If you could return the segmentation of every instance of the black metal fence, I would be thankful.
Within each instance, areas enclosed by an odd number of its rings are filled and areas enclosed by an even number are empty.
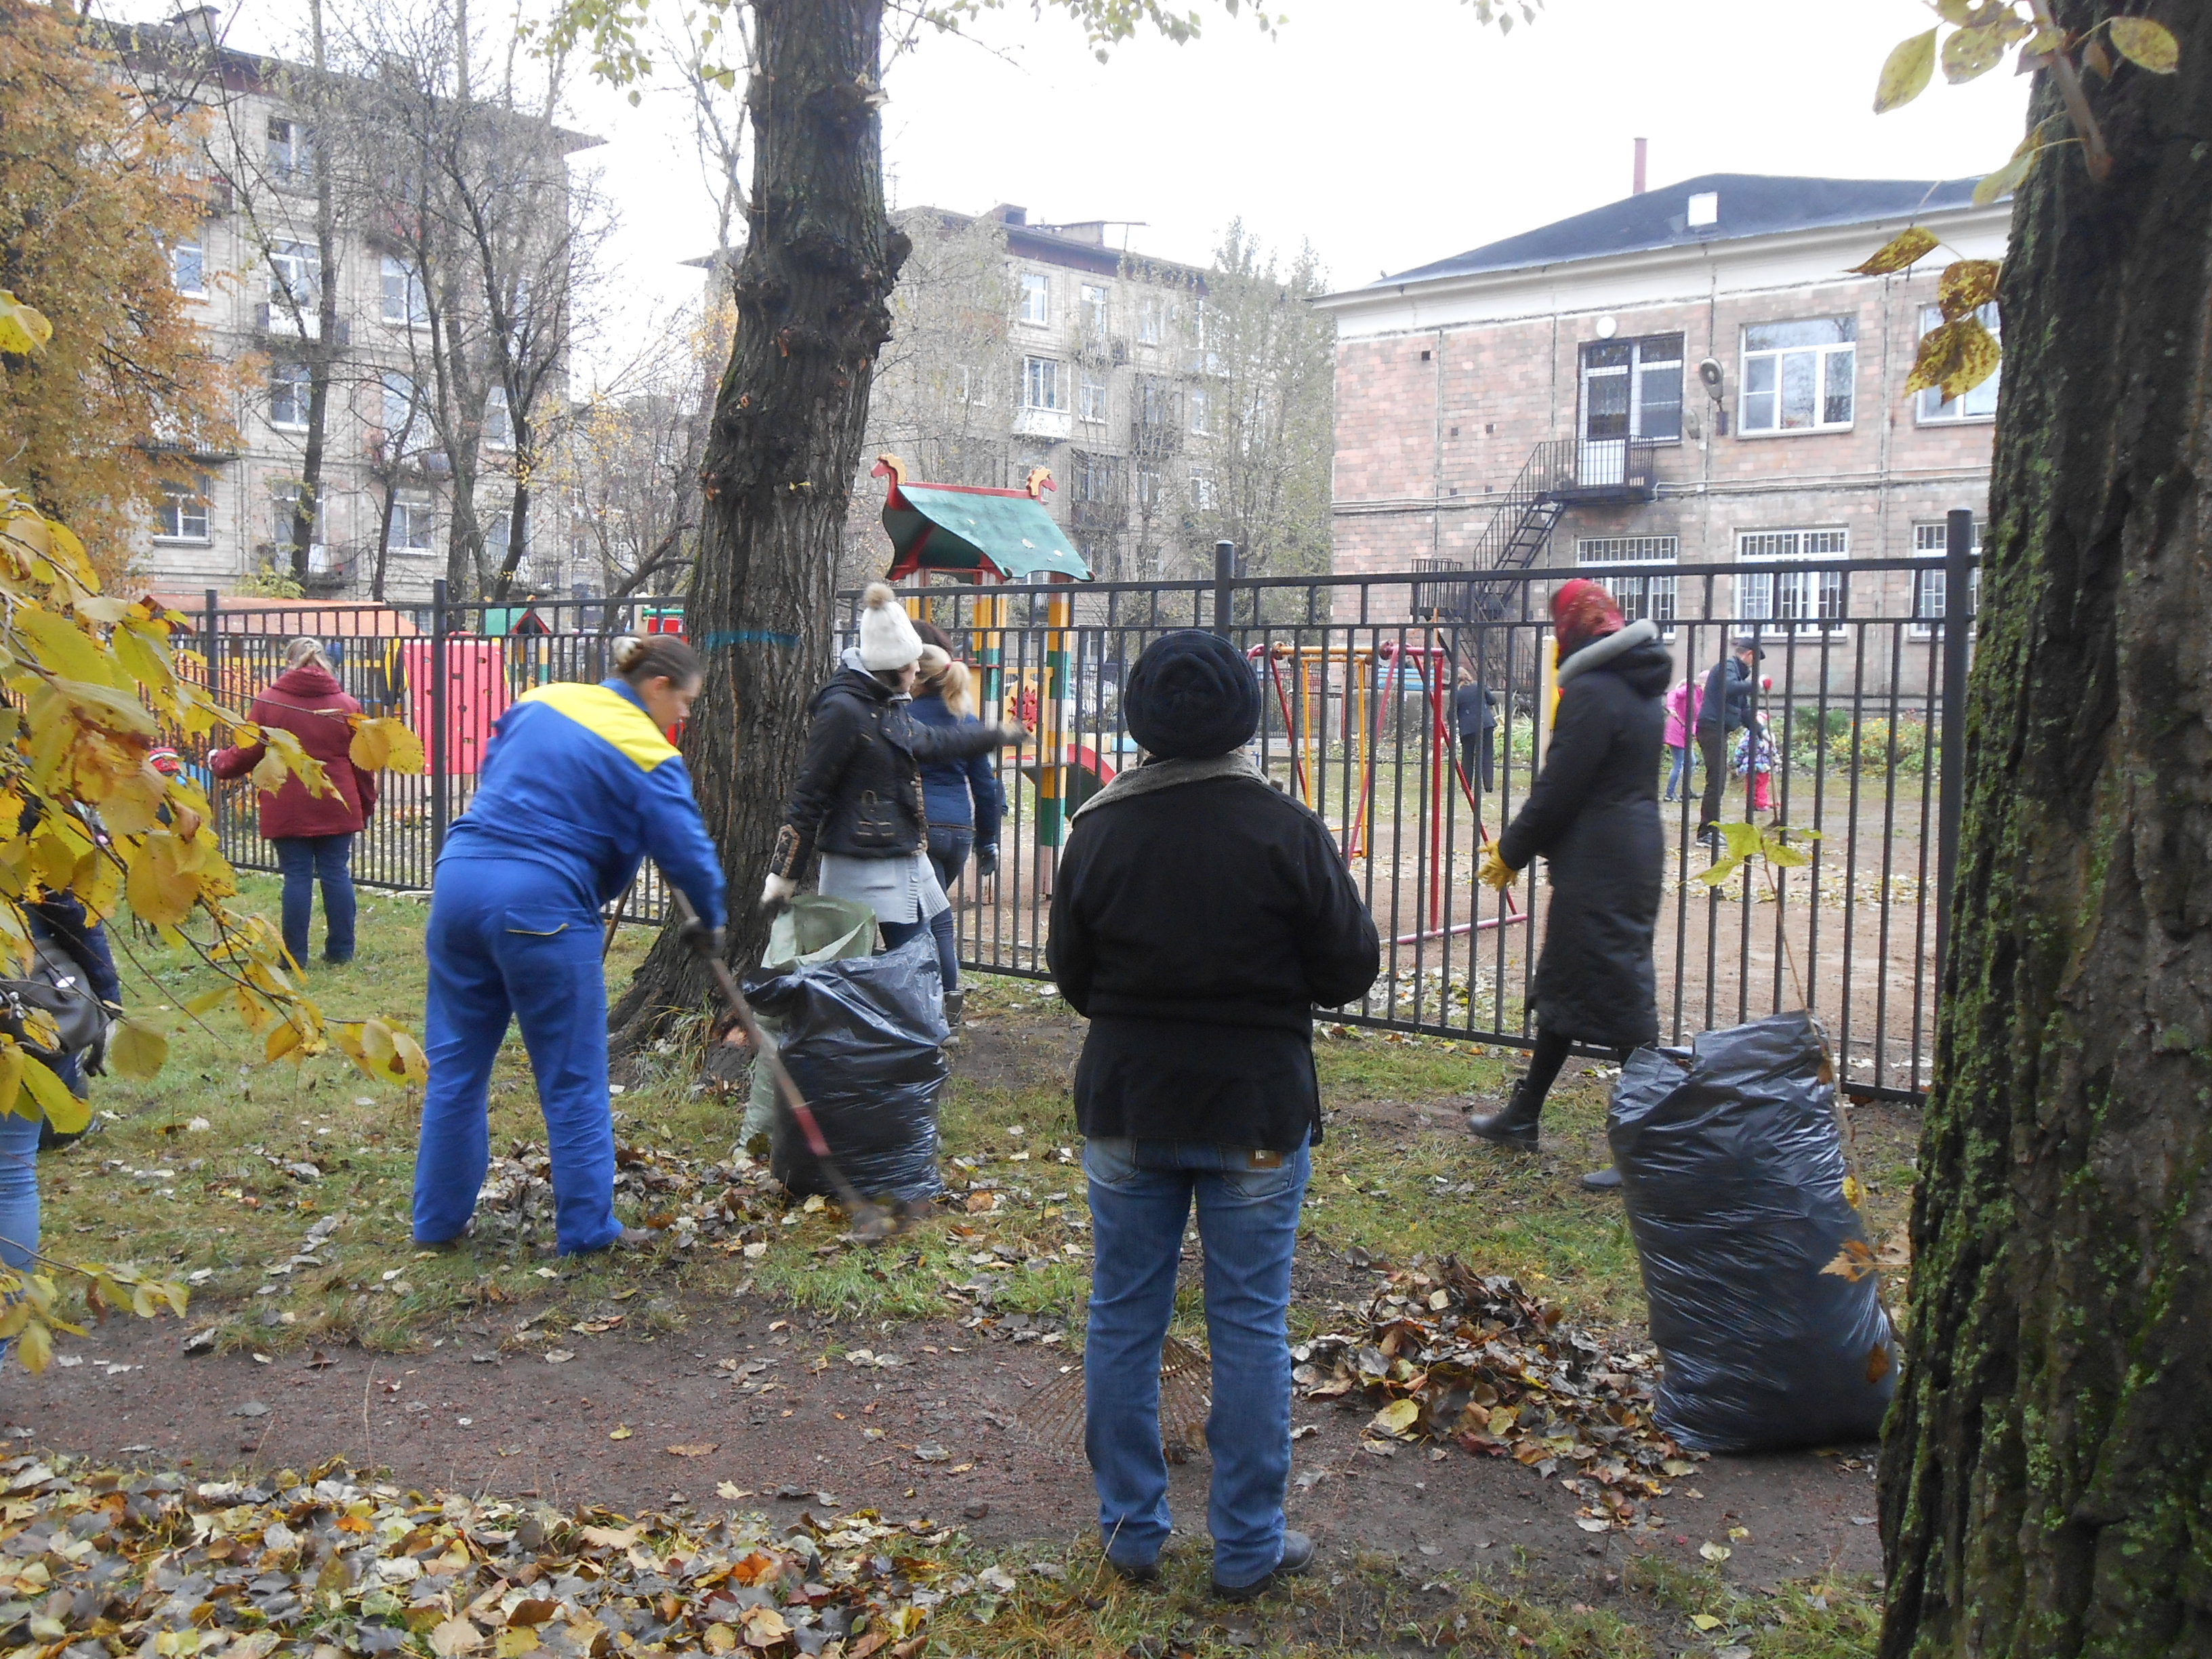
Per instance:
[[[1043,978],[1052,875],[1073,812],[1137,754],[1121,719],[1120,687],[1129,664],[1162,631],[1198,626],[1224,632],[1251,659],[1267,712],[1252,753],[1271,778],[1322,816],[1350,863],[1387,942],[1383,977],[1345,1022],[1518,1046],[1532,1040],[1528,998],[1550,895],[1540,878],[1497,896],[1474,879],[1480,849],[1517,811],[1540,763],[1551,695],[1548,594],[1564,570],[1485,573],[1497,603],[1475,619],[1432,600],[1413,574],[1232,580],[1225,562],[1215,581],[909,589],[907,596],[976,664],[982,713],[1018,713],[1035,734],[999,766],[1006,805],[995,878],[967,873],[953,893],[964,962],[981,970]],[[1712,856],[1698,841],[1702,773],[1662,808],[1668,848],[1656,957],[1663,1041],[1802,1005],[1822,1018],[1854,1094],[1907,1098],[1926,1087],[1932,1054],[1941,898],[1956,826],[1955,749],[1965,667],[1940,615],[1943,593],[1968,593],[1966,543],[1956,538],[1948,564],[1923,560],[1803,560],[1639,571],[1638,608],[1661,626],[1682,680],[1698,680],[1739,635],[1762,644],[1761,725],[1732,743],[1723,817],[1781,829],[1802,865],[1755,865],[1716,888],[1698,879]],[[429,775],[386,781],[385,801],[356,856],[364,882],[423,888],[445,825],[465,808],[490,725],[512,698],[544,681],[603,678],[614,633],[665,623],[674,602],[641,599],[611,617],[590,602],[494,607],[440,605],[414,616],[370,606],[209,611],[204,643],[217,685],[240,701],[275,675],[292,634],[324,638],[349,690],[374,711],[401,714],[425,735]],[[265,870],[275,860],[253,829],[250,795],[222,796],[218,823],[234,863]],[[1462,672],[1498,698],[1491,744],[1461,742],[1453,698]],[[660,916],[661,895],[648,884],[632,898],[631,915]],[[840,619],[851,635],[860,596],[846,594]]]

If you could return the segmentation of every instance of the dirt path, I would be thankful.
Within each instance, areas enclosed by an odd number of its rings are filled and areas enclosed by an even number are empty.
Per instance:
[[[208,1470],[303,1468],[333,1455],[389,1468],[409,1485],[635,1508],[684,1499],[714,1508],[724,1484],[782,1520],[805,1508],[866,1505],[964,1525],[984,1540],[1068,1541],[1085,1535],[1093,1514],[1086,1470],[1041,1451],[1017,1426],[1024,1401],[1068,1363],[1054,1347],[988,1341],[946,1326],[862,1333],[796,1318],[750,1300],[693,1310],[690,1328],[649,1341],[580,1338],[568,1363],[495,1353],[486,1328],[457,1328],[429,1352],[395,1358],[343,1350],[319,1364],[295,1355],[262,1364],[246,1354],[185,1358],[178,1325],[114,1320],[75,1348],[83,1363],[32,1378],[10,1369],[2,1412],[33,1445],[125,1463],[178,1463]],[[1366,1449],[1358,1431],[1368,1413],[1298,1402],[1293,1418],[1318,1431],[1297,1443],[1290,1518],[1337,1551],[1385,1553],[1416,1573],[1516,1565],[1563,1581],[1615,1572],[1632,1548],[1671,1553],[1692,1568],[1708,1542],[1732,1548],[1725,1572],[1741,1583],[1879,1567],[1868,1455],[1717,1459],[1675,1486],[1662,1534],[1591,1538],[1577,1528],[1569,1495],[1514,1463],[1403,1446],[1387,1457]],[[1178,1530],[1202,1536],[1206,1462],[1201,1455],[1173,1474]],[[833,1339],[901,1357],[890,1369],[813,1364]],[[746,1384],[721,1361],[767,1363]],[[920,1462],[915,1447],[944,1449],[942,1462]]]

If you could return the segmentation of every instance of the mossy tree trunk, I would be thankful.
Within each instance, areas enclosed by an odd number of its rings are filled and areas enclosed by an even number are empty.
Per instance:
[[[749,94],[757,144],[747,241],[734,277],[737,321],[732,358],[720,384],[702,469],[705,498],[699,554],[686,604],[687,630],[707,662],[705,687],[684,735],[684,750],[708,830],[720,847],[732,886],[732,960],[757,961],[768,927],[754,904],[804,743],[806,699],[830,670],[834,572],[863,439],[873,359],[890,331],[888,299],[908,244],[889,223],[883,195],[878,85],[882,0],[755,0],[755,76]],[[619,1040],[631,1047],[705,1002],[707,978],[665,932],[612,1016]]]
[[[2075,144],[2046,154],[2018,198],[2001,298],[2005,353],[1979,632],[1966,726],[1968,799],[1944,977],[1945,999],[1912,1225],[1916,1259],[1906,1369],[1883,1447],[1881,1506],[1887,1575],[1884,1656],[2101,1655],[2136,1659],[2212,1651],[2212,562],[2207,554],[2208,386],[2212,386],[2212,7],[2158,6],[2181,40],[2181,73],[2160,77],[2128,65],[2088,88],[2117,166],[2094,183]],[[2063,26],[2085,32],[2112,12],[2103,3],[2058,5]],[[2032,116],[2058,115],[2056,94],[2042,86]]]

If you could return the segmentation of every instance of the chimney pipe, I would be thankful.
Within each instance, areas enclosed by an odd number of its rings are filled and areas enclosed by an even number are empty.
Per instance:
[[[1647,173],[1646,169],[1648,139],[1639,137],[1634,139],[1634,152],[1632,194],[1638,195],[1645,193]]]

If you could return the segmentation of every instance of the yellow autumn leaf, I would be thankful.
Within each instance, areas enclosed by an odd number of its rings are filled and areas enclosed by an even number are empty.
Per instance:
[[[1700,1632],[1706,1632],[1721,1627],[1723,1621],[1716,1616],[1705,1613],[1698,1613],[1690,1616],[1688,1622]]]
[[[60,1133],[75,1133],[82,1131],[91,1121],[88,1102],[78,1098],[48,1066],[30,1054],[23,1055],[23,1080],[26,1094],[36,1099],[46,1117]]]
[[[1872,1249],[1861,1239],[1845,1238],[1835,1256],[1820,1272],[1824,1275],[1838,1276],[1853,1284],[1873,1273],[1875,1268]]]
[[[264,1057],[270,1062],[289,1057],[297,1060],[302,1043],[302,1035],[297,1027],[289,1019],[274,1025],[264,1042]]]
[[[494,1652],[495,1659],[519,1659],[538,1650],[541,1644],[533,1627],[526,1626],[512,1626],[501,1631],[495,1639]]]
[[[167,1057],[168,1040],[162,1033],[133,1018],[118,1021],[110,1036],[106,1060],[107,1066],[120,1077],[138,1081],[149,1080],[159,1073]]]
[[[392,1066],[394,1080],[420,1088],[427,1084],[429,1070],[425,1052],[406,1031],[395,1030],[392,1034],[394,1060]]]
[[[353,735],[349,745],[349,758],[364,770],[387,770],[405,774],[419,774],[426,769],[427,762],[421,739],[399,720],[362,716],[355,718]]]
[[[128,848],[129,870],[125,890],[135,915],[155,926],[179,924],[190,915],[201,890],[190,845],[179,842],[173,836],[155,831]]]
[[[1923,228],[1916,226],[1901,232],[1862,264],[1850,269],[1856,275],[1883,276],[1904,270],[1939,246],[1939,239]]]
[[[2109,21],[2108,30],[2112,46],[2131,63],[2154,74],[2169,75],[2177,72],[2179,60],[2179,41],[2166,27],[2148,18],[2136,16],[2115,16]]]
[[[17,1340],[16,1352],[26,1370],[33,1375],[40,1374],[51,1363],[52,1357],[52,1334],[43,1324],[27,1319]]]
[[[1908,395],[1922,389],[1938,388],[1946,400],[1960,398],[1996,374],[2001,362],[2001,349],[1977,317],[1971,314],[1943,324],[1922,337],[1905,389]]]
[[[1874,107],[1876,113],[1882,113],[1912,101],[1930,83],[1936,63],[1937,29],[1933,28],[1899,43],[1887,58],[1880,75]]]
[[[1419,1402],[1411,1399],[1403,1399],[1395,1401],[1376,1413],[1368,1426],[1376,1431],[1395,1437],[1404,1436],[1418,1420],[1419,1414]]]
[[[1954,84],[1963,84],[1987,72],[2001,60],[2008,41],[2001,22],[1957,29],[1943,43],[1940,58],[1947,80]]]
[[[0,1039],[0,1108],[35,1121],[44,1115],[34,1097],[21,1087],[27,1055],[13,1039]]]
[[[1847,1203],[1855,1209],[1863,1209],[1865,1189],[1856,1176],[1847,1176],[1843,1183],[1843,1194]]]
[[[1960,259],[1946,267],[1939,277],[1938,304],[1946,320],[1954,320],[1975,312],[1996,299],[2002,270],[2000,262],[1983,259]]]
[[[52,338],[52,325],[40,311],[21,301],[10,291],[0,289],[0,354],[27,356],[42,348]]]
[[[613,1441],[625,1440],[632,1437],[634,1431],[626,1425],[622,1425],[610,1432],[607,1437]]]

